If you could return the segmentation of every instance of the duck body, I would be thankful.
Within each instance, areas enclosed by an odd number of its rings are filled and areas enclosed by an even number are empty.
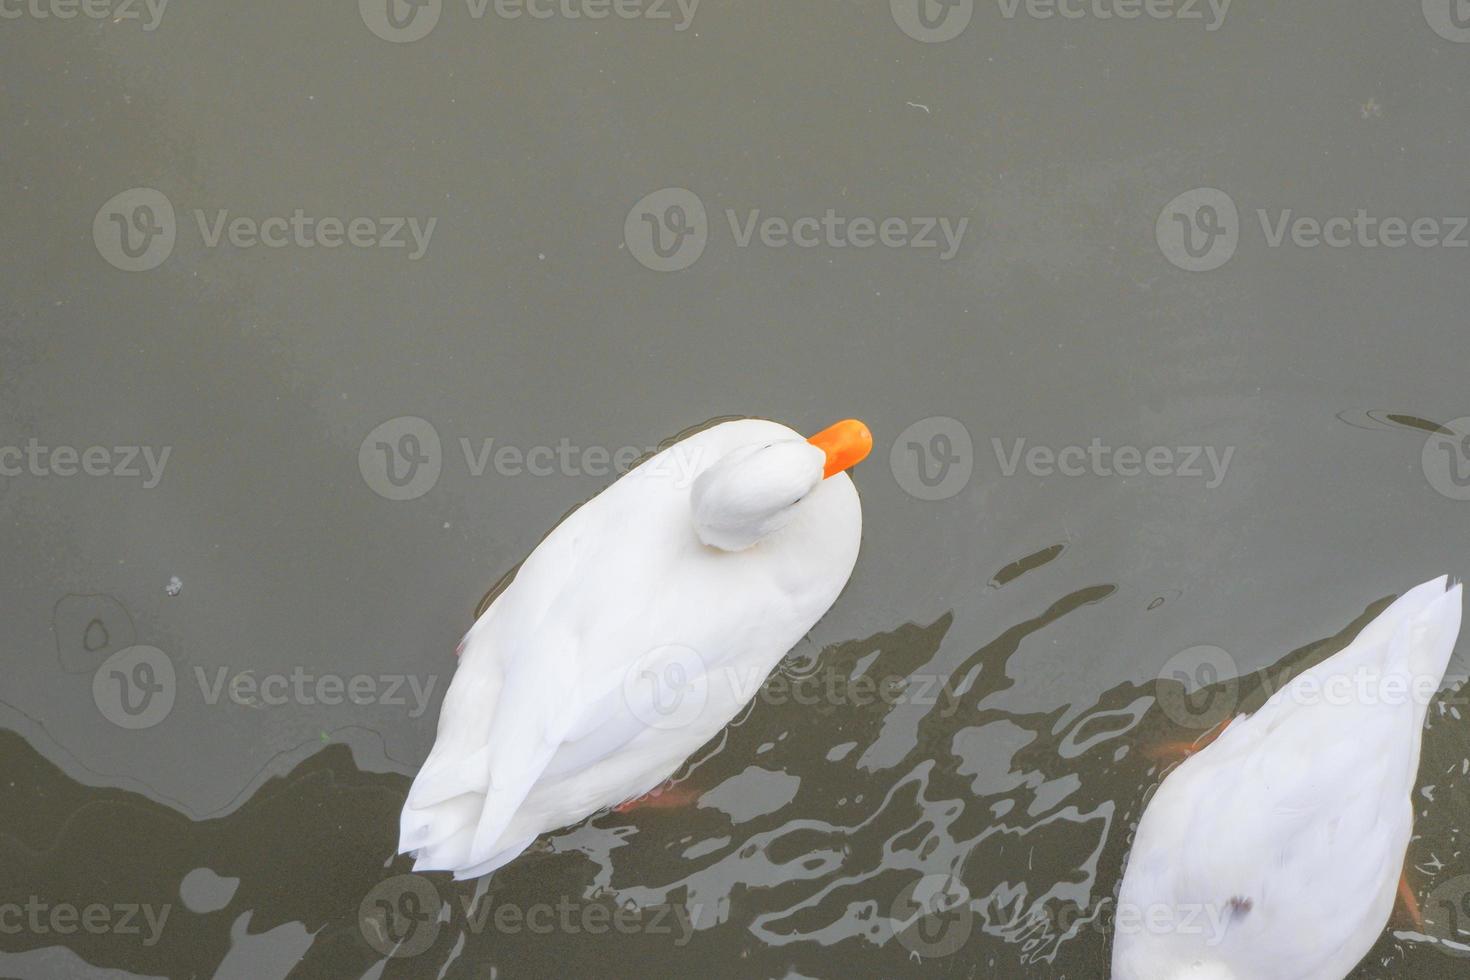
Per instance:
[[[458,879],[484,875],[512,859],[540,835],[654,789],[752,700],[768,673],[834,603],[854,568],[861,535],[861,511],[856,489],[843,471],[822,478],[822,456],[791,429],[772,421],[749,419],[720,424],[677,443],[625,475],[565,519],[539,545],[464,638],[458,668],[443,702],[435,745],[414,783],[402,816],[400,850],[416,852],[415,870],[451,870]],[[737,551],[706,545],[694,508],[739,510],[743,483],[733,478],[698,497],[705,471],[733,454],[759,452],[776,459],[776,474],[755,474],[749,497],[758,505],[762,486],[779,496],[792,481],[800,500],[782,503],[779,527]]]
[[[1341,980],[1374,946],[1391,914],[1413,824],[1411,795],[1417,776],[1425,714],[1443,676],[1460,629],[1461,589],[1440,578],[1409,591],[1373,620],[1348,647],[1293,679],[1252,716],[1236,718],[1216,740],[1171,771],[1150,801],[1139,823],[1118,900],[1112,964],[1116,980]]]

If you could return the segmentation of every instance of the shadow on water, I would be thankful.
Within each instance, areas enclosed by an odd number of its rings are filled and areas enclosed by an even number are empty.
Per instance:
[[[1337,634],[1291,652],[1266,670],[1194,686],[1187,678],[1119,684],[1084,710],[1008,711],[995,697],[1016,684],[1009,662],[1027,640],[1115,595],[1115,586],[1100,583],[1067,592],[971,652],[949,650],[952,615],[816,650],[799,646],[767,681],[750,707],[674,777],[691,804],[608,812],[541,840],[533,851],[484,882],[409,875],[407,859],[391,859],[407,778],[360,770],[347,746],[329,744],[223,817],[193,820],[135,791],[84,786],[64,774],[15,733],[0,732],[0,780],[35,791],[5,794],[0,809],[0,860],[13,894],[51,905],[140,905],[163,917],[154,931],[140,918],[140,934],[0,930],[0,973],[34,974],[38,963],[69,964],[88,977],[84,963],[145,976],[540,976],[568,958],[665,975],[696,970],[715,975],[825,975],[834,955],[883,975],[1096,977],[1107,974],[1109,910],[1139,813],[1171,763],[1154,748],[1194,740],[1220,718],[1255,708],[1294,674],[1344,646],[1392,597],[1375,602]],[[1470,892],[1470,868],[1453,815],[1465,808],[1466,740],[1458,685],[1442,694],[1429,721],[1410,865],[1432,932],[1451,937],[1470,924],[1459,905]],[[1445,967],[1446,945],[1391,928],[1356,977],[1388,976]],[[1001,585],[1061,554],[1050,549],[1008,566]]]

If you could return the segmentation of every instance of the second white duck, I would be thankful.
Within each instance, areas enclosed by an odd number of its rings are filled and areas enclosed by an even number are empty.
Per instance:
[[[1166,777],[1139,822],[1117,903],[1112,963],[1115,980],[1342,980],[1376,943],[1392,911],[1412,829],[1412,802],[1427,708],[1442,680],[1461,626],[1462,588],[1441,577],[1405,593],[1367,626],[1348,647],[1296,677],[1253,715],[1236,718],[1215,741],[1186,760]]]

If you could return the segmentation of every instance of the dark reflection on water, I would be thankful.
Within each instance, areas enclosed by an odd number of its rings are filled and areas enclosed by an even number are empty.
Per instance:
[[[11,894],[53,905],[138,905],[167,912],[157,936],[42,932],[0,933],[0,973],[95,976],[60,954],[62,946],[90,964],[146,976],[532,976],[552,974],[569,958],[623,972],[820,976],[839,954],[878,974],[1093,976],[1106,974],[1110,905],[1140,809],[1173,760],[1160,747],[1195,740],[1215,717],[1254,707],[1292,675],[1345,645],[1392,597],[1374,603],[1337,634],[1294,651],[1266,670],[1187,691],[1181,681],[1118,685],[1083,710],[1008,711],[994,697],[1015,684],[1009,661],[1026,640],[1116,594],[1114,585],[1098,584],[1068,592],[965,656],[944,653],[951,615],[816,650],[798,647],[767,682],[753,705],[677,774],[671,798],[694,793],[695,803],[612,812],[550,836],[487,883],[410,876],[405,859],[390,860],[407,777],[361,771],[347,745],[329,744],[223,817],[193,820],[136,792],[80,785],[15,733],[0,732],[0,782],[34,790],[4,795],[0,808],[0,859]],[[1454,816],[1466,807],[1466,742],[1458,686],[1442,695],[1429,722],[1411,872],[1434,933],[1452,937],[1469,923],[1459,905],[1470,868]],[[1375,977],[1445,969],[1447,952],[1398,921],[1356,976]],[[959,900],[916,906],[913,896],[938,885]]]
[[[1337,418],[1355,427],[1365,429],[1393,430],[1393,429],[1453,436],[1457,435],[1454,429],[1441,423],[1408,414],[1390,412],[1379,410],[1348,410],[1336,414]]]

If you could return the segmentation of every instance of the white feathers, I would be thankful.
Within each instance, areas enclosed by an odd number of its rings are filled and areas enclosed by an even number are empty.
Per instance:
[[[1246,980],[1341,980],[1376,941],[1390,914],[1413,823],[1410,796],[1417,774],[1425,712],[1443,677],[1460,628],[1462,590],[1442,577],[1409,591],[1371,622],[1347,648],[1297,676],[1252,716],[1237,718],[1216,741],[1185,761],[1164,780],[1139,823],[1120,893],[1113,951],[1113,976],[1119,980],[1188,980],[1207,977]]]
[[[691,493],[694,521],[700,538],[705,544],[731,551],[744,550],[790,522],[797,506],[822,480],[826,454],[805,440],[790,439],[746,446],[725,455],[695,478]]]
[[[777,422],[744,419],[708,429],[653,457],[572,514],[541,543],[465,638],[459,664],[442,706],[436,742],[412,788],[401,818],[400,851],[415,852],[415,870],[451,870],[459,879],[486,874],[513,859],[540,835],[655,788],[748,702],[771,669],[832,604],[852,571],[861,535],[861,513],[855,489],[845,473],[821,480],[823,453]],[[690,486],[703,486],[704,512],[725,545],[755,534],[738,552],[702,544]],[[703,474],[726,459],[719,475],[700,483]]]

